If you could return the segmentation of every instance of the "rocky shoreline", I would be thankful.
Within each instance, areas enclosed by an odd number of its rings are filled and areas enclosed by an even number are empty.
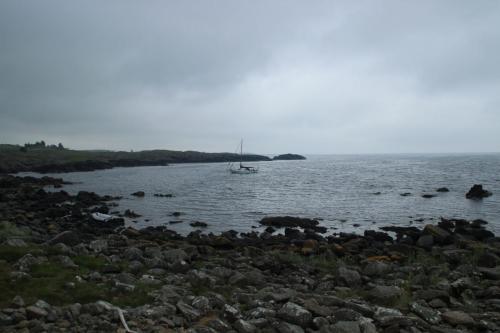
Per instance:
[[[263,232],[240,233],[228,231],[218,235],[195,232],[182,236],[164,227],[151,227],[139,230],[125,227],[123,219],[118,217],[106,223],[91,220],[91,212],[110,213],[115,198],[82,191],[73,196],[63,191],[46,192],[44,186],[64,187],[63,179],[0,176],[0,332],[272,332],[289,333],[312,332],[396,332],[407,333],[500,332],[500,239],[486,229],[488,222],[441,219],[439,223],[420,229],[413,227],[386,227],[384,231],[366,231],[363,235],[347,234],[324,236],[314,220],[281,217],[262,221],[268,228]],[[284,234],[274,232],[276,228],[284,228]]]

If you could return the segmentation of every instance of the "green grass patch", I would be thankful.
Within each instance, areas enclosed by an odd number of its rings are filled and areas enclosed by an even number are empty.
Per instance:
[[[349,288],[344,288],[346,289],[341,289],[335,292],[335,296],[345,300],[350,299],[365,299],[367,296],[367,292],[363,290],[359,289]]]
[[[104,300],[118,306],[136,306],[152,302],[150,292],[159,286],[138,284],[132,292],[118,291],[112,284],[96,282],[77,282],[75,278],[78,275],[82,276],[92,271],[102,268],[106,263],[104,258],[88,256],[77,256],[72,259],[80,266],[76,268],[66,268],[54,261],[43,263],[32,267],[30,273],[31,279],[12,281],[9,274],[14,270],[10,263],[0,266],[0,307],[7,307],[16,295],[21,295],[28,304],[33,303],[40,298],[54,305],[72,304],[78,302],[83,304],[100,300]],[[68,282],[75,283],[73,288],[68,287]],[[19,256],[15,254],[11,258]]]
[[[406,263],[410,265],[420,265],[428,267],[431,266],[435,266],[440,265],[445,261],[442,257],[438,255],[434,255],[423,250],[419,250],[410,254],[407,258]]]
[[[18,238],[25,239],[29,236],[29,232],[25,229],[22,229],[18,227],[14,224],[10,222],[6,221],[0,221],[0,242],[2,242],[8,239],[13,238]]]
[[[312,268],[316,269],[324,273],[333,273],[340,265],[345,264],[344,257],[343,259],[335,258],[328,256],[320,254],[321,255],[312,255],[306,256],[299,253],[293,252],[278,251],[274,251],[270,253],[275,259],[277,261],[283,264],[294,266],[308,266]]]
[[[43,254],[44,252],[42,248],[38,246],[31,245],[24,247],[20,247],[5,245],[0,245],[0,259],[4,260],[10,263],[16,262],[20,258],[29,253],[34,254]]]
[[[149,303],[153,301],[153,297],[149,295],[153,291],[159,287],[145,284],[136,284],[136,288],[132,292],[120,293],[113,293],[109,292],[108,297],[106,300],[110,299],[112,304],[123,307],[128,306],[134,307]]]
[[[102,269],[106,264],[106,260],[104,258],[87,255],[80,255],[72,258],[76,265],[77,264],[82,269],[89,270],[98,271]]]

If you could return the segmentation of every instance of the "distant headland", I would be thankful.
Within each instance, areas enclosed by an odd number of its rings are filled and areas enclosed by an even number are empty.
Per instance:
[[[197,163],[220,162],[236,162],[241,160],[245,162],[260,161],[267,161],[283,159],[305,159],[299,155],[288,154],[275,156],[272,160],[269,156],[253,154],[245,154],[241,156],[234,153],[210,153],[194,151],[154,150],[139,151],[135,152],[99,150],[74,150],[66,148],[61,144],[47,144],[43,141],[33,143],[28,143],[24,145],[10,144],[0,144],[0,173],[12,173],[29,171],[43,173],[55,173],[85,171],[91,171],[116,167],[153,166],[160,166],[172,163]]]

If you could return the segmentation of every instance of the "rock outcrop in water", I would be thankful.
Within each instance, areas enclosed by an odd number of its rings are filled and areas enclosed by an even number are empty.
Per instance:
[[[311,228],[316,226],[320,223],[316,220],[289,216],[278,216],[274,217],[266,217],[262,219],[259,223],[266,226],[272,226],[281,228],[286,227],[292,227]]]
[[[492,195],[492,193],[488,191],[483,189],[483,186],[479,184],[475,184],[466,194],[466,198],[471,199],[480,199],[488,197]]]
[[[283,235],[268,227],[263,233],[228,231],[216,236],[195,231],[184,237],[164,227],[150,227],[138,230],[124,226],[123,220],[106,223],[93,221],[88,214],[95,211],[108,212],[112,197],[83,191],[74,197],[63,191],[47,192],[41,187],[51,184],[63,184],[62,180],[47,178],[42,180],[7,176],[0,178],[0,332],[125,332],[124,323],[137,332],[312,332],[500,332],[500,239],[486,229],[486,220],[441,219],[437,225],[428,224],[424,229],[396,226],[382,228],[392,233],[370,230],[361,235],[343,233],[325,236],[313,232],[307,227],[318,226],[317,221],[290,217],[267,218],[267,223],[287,228]]]

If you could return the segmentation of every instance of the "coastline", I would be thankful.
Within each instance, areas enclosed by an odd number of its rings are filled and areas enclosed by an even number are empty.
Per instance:
[[[109,213],[112,197],[82,191],[73,196],[63,192],[44,192],[43,185],[65,186],[63,179],[0,176],[1,273],[0,327],[5,331],[67,331],[70,327],[76,331],[125,331],[115,306],[125,310],[124,318],[132,330],[146,332],[222,332],[234,330],[240,332],[437,332],[478,332],[499,330],[500,318],[500,239],[488,230],[485,221],[441,220],[422,229],[414,227],[393,227],[385,231],[367,231],[362,235],[344,234],[325,236],[306,227],[304,232],[280,220],[286,229],[283,235],[271,231],[240,233],[228,231],[220,235],[204,234],[198,231],[182,236],[164,227],[150,227],[139,230],[124,227],[123,219],[118,218],[106,223],[93,221],[88,215],[92,212]]]
[[[250,154],[241,155],[233,153],[210,153],[190,151],[152,150],[135,152],[113,151],[91,151],[49,148],[39,148],[22,151],[20,146],[12,145],[0,145],[0,174],[5,174],[23,172],[54,173],[60,173],[109,169],[116,167],[157,166],[163,166],[175,163],[208,163],[212,162],[261,161],[272,161],[270,157],[262,155]]]

